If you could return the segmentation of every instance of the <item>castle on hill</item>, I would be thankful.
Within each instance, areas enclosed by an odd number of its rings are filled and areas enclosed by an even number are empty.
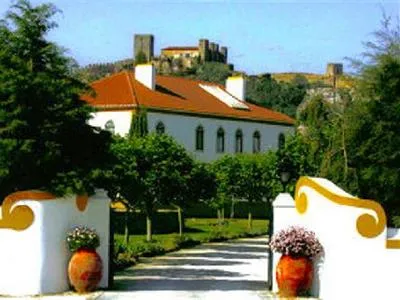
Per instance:
[[[150,34],[134,34],[134,57],[136,58],[140,55],[144,56],[146,60],[153,63],[160,74],[168,74],[173,72],[177,72],[185,70],[206,62],[218,62],[228,64],[228,48],[224,46],[220,47],[218,43],[211,42],[207,39],[200,39],[197,46],[169,46],[161,49],[161,53],[160,56],[154,56],[154,36]],[[233,65],[229,64],[230,67],[233,71]]]

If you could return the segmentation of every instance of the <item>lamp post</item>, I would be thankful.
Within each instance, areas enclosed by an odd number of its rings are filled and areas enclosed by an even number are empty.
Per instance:
[[[286,193],[286,188],[288,181],[289,183],[290,177],[290,172],[287,170],[282,170],[280,174],[280,179],[283,186],[283,192]]]

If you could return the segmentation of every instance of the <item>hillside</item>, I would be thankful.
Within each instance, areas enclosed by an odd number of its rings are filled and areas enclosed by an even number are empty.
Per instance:
[[[312,86],[314,84],[320,85],[324,85],[328,87],[333,87],[333,78],[324,74],[304,73],[285,72],[283,73],[272,73],[271,75],[275,80],[285,82],[292,82],[296,76],[304,76]],[[345,75],[337,76],[337,88],[349,88],[353,87],[354,83],[354,79],[349,76]]]

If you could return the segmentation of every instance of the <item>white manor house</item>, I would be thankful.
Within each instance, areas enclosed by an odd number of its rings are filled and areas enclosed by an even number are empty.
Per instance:
[[[246,90],[246,83],[244,77],[239,76],[227,78],[225,87],[217,84],[178,77],[156,75],[154,66],[149,64],[135,66],[135,73],[124,71],[94,82],[92,86],[95,92],[95,96],[83,96],[82,98],[97,109],[90,121],[91,125],[106,129],[122,136],[128,135],[133,116],[140,109],[144,108],[147,113],[148,130],[171,135],[197,158],[203,161],[211,161],[226,153],[255,153],[278,147],[279,139],[284,138],[283,134],[293,130],[294,120],[286,115],[246,102],[245,98]]]

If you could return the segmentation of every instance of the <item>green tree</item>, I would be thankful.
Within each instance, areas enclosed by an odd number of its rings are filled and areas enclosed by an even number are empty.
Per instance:
[[[267,199],[268,195],[268,183],[265,172],[265,165],[263,166],[263,161],[261,155],[249,154],[251,155],[240,155],[236,156],[240,166],[240,171],[238,174],[238,180],[235,185],[236,191],[236,196],[240,198],[248,200],[248,229],[251,230],[252,228],[252,214],[251,207],[253,202],[261,202]]]
[[[132,114],[132,119],[130,128],[129,133],[130,138],[134,137],[142,137],[146,135],[147,135],[148,131],[147,112],[145,108],[138,108],[135,114]]]
[[[177,207],[178,211],[179,234],[182,235],[184,227],[184,218],[182,214],[182,208],[186,208],[192,204],[202,201],[206,202],[215,197],[217,189],[216,182],[216,178],[209,165],[205,163],[195,161],[189,177],[186,177],[186,182],[184,185],[184,189],[180,191],[172,202]]]
[[[108,133],[94,128],[87,124],[92,109],[80,99],[80,95],[87,91],[87,87],[72,75],[73,61],[66,57],[58,46],[46,39],[47,33],[57,25],[51,19],[57,10],[53,5],[45,4],[34,7],[26,0],[19,0],[12,7],[0,24],[0,42],[2,46],[0,52],[0,179],[1,200],[7,194],[17,190],[32,189],[44,189],[57,194],[92,192],[101,172],[99,168],[103,166],[107,161],[110,138]]]
[[[129,220],[129,216],[133,210],[137,207],[139,184],[136,156],[136,145],[132,140],[124,138],[115,135],[111,147],[111,151],[113,155],[113,163],[107,178],[107,184],[106,188],[111,199],[120,201],[126,206],[125,217],[125,231],[124,240],[126,244],[129,244],[130,233],[128,224]]]
[[[286,114],[293,117],[296,115],[297,108],[304,99],[306,95],[306,91],[308,87],[307,79],[303,76],[295,77],[292,82],[287,83],[285,82],[279,82],[274,79],[268,74],[266,74],[259,76],[251,76],[248,80],[248,97],[250,101]]]
[[[147,136],[133,139],[138,175],[138,185],[136,189],[136,194],[137,200],[134,202],[146,213],[147,225],[147,239],[149,242],[152,238],[152,221],[156,204],[170,204],[183,199],[183,194],[187,189],[187,185],[191,175],[194,165],[193,159],[189,156],[184,148],[176,143],[172,138],[166,135],[149,134]]]
[[[376,41],[367,43],[367,61],[359,65],[360,76],[355,97],[355,104],[351,112],[350,117],[354,124],[352,139],[353,145],[350,154],[353,163],[357,169],[360,193],[361,197],[376,199],[382,203],[390,216],[400,213],[400,201],[398,196],[400,191],[400,137],[398,133],[398,127],[400,121],[400,31],[398,23],[392,27],[389,19],[384,18],[383,28],[375,33]]]
[[[241,169],[239,161],[235,156],[231,155],[226,155],[213,162],[211,167],[216,176],[217,188],[216,196],[209,201],[209,205],[217,210],[217,214],[220,224],[224,219],[224,208],[226,203],[231,203],[234,208],[234,202],[240,196],[238,186],[239,176]]]
[[[196,71],[194,78],[200,80],[216,83],[218,83],[224,85],[227,78],[232,75],[232,72],[228,65],[222,63],[216,62],[206,62],[206,63],[199,65]]]

